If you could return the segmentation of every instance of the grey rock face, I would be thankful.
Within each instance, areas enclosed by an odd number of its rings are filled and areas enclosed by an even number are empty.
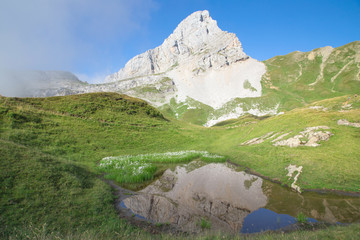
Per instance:
[[[133,77],[147,76],[149,75],[163,73],[189,60],[191,61],[195,69],[201,69],[205,71],[210,68],[221,68],[235,62],[247,59],[248,57],[243,51],[241,44],[235,34],[224,32],[217,26],[217,22],[210,17],[209,12],[205,10],[196,12],[192,14],[182,21],[170,36],[164,41],[162,45],[132,58],[120,71],[107,77],[105,81],[110,82]]]
[[[196,12],[192,14],[180,23],[171,35],[165,40],[161,46],[150,50],[133,58],[126,64],[124,68],[106,78],[106,82],[115,82],[122,83],[134,79],[142,78],[142,86],[146,86],[158,76],[166,77],[170,78],[174,82],[176,90],[170,92],[162,95],[162,101],[155,101],[146,94],[134,95],[154,103],[163,104],[165,98],[165,103],[174,96],[178,102],[185,102],[188,97],[217,109],[234,98],[255,97],[261,96],[261,78],[266,70],[264,64],[251,58],[244,53],[240,42],[235,34],[223,31],[217,26],[217,22],[210,17],[209,12],[205,10]]]

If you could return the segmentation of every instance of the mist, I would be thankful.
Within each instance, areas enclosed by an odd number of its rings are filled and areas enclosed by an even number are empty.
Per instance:
[[[157,5],[153,0],[50,0],[1,0],[0,8],[0,94],[7,95],[22,91],[25,85],[37,84],[31,79],[22,79],[21,81],[11,77],[10,71],[39,70],[45,71],[52,70],[61,70],[75,72],[89,82],[100,82],[99,76],[104,76],[112,70],[111,61],[108,56],[112,51],[120,55],[127,40],[146,28],[146,24]]]

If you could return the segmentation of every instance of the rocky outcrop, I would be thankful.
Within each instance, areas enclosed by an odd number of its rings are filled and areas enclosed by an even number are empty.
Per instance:
[[[260,137],[256,138],[254,138],[243,143],[240,145],[252,145],[259,144],[263,142],[268,139],[275,137],[278,134],[274,134],[274,132],[270,132]]]
[[[291,185],[291,188],[296,191],[300,193],[301,193],[301,189],[300,188],[296,183],[300,174],[301,174],[303,167],[301,166],[297,167],[296,165],[290,165],[284,169],[288,171],[287,177],[288,175],[289,179],[289,181],[292,177],[294,181],[293,182]],[[294,177],[293,175],[296,171],[297,173]]]
[[[321,141],[326,141],[333,135],[331,132],[327,131],[317,131],[315,130],[324,129],[330,129],[329,127],[325,126],[317,126],[315,127],[309,127],[304,130],[297,135],[288,139],[278,141],[273,144],[275,146],[283,146],[296,147],[301,146],[316,147],[320,145],[318,142]]]
[[[360,127],[360,123],[354,123],[347,121],[349,120],[343,119],[341,119],[337,121],[338,126],[339,125],[343,125],[347,126],[358,127],[356,128]]]
[[[251,145],[258,144],[262,143],[267,140],[274,139],[270,142],[272,142],[274,146],[283,146],[296,147],[303,146],[312,147],[316,147],[320,145],[318,142],[323,141],[327,141],[333,134],[328,131],[316,131],[322,129],[331,129],[326,126],[318,126],[314,127],[309,127],[304,130],[297,135],[287,139],[281,140],[292,132],[285,133],[279,132],[278,133],[270,132],[260,137],[254,138],[244,142],[241,144],[242,146],[247,145]],[[278,136],[279,134],[283,135]]]

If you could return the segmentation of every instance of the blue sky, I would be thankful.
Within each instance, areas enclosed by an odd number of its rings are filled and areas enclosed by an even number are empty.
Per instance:
[[[258,60],[265,60],[274,56],[286,54],[296,50],[307,51],[328,45],[337,47],[360,39],[360,0],[241,0],[235,1],[217,0],[54,0],[0,0],[0,68],[51,70],[66,70],[77,74],[83,80],[91,82],[101,82],[106,75],[118,71],[133,56],[160,45],[172,32],[181,21],[193,12],[207,9],[213,19],[217,20],[219,27],[223,30],[235,33],[243,46],[245,53]]]

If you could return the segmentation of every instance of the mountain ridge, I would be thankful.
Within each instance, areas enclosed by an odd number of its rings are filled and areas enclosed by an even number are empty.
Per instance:
[[[92,84],[76,81],[65,81],[46,85],[36,86],[23,96],[41,96],[41,97],[87,93],[92,92],[116,92],[143,99],[160,109],[169,116],[204,126],[211,126],[222,121],[239,117],[248,113],[258,116],[277,114],[324,98],[333,97],[355,92],[360,86],[360,42],[356,41],[337,48],[327,46],[307,52],[296,51],[285,55],[276,56],[262,62],[253,59],[244,53],[241,43],[234,33],[230,33],[223,31],[217,26],[217,22],[211,18],[208,10],[193,13],[183,20],[160,46],[149,50],[130,59],[126,65],[116,73],[108,76],[105,84]]]

